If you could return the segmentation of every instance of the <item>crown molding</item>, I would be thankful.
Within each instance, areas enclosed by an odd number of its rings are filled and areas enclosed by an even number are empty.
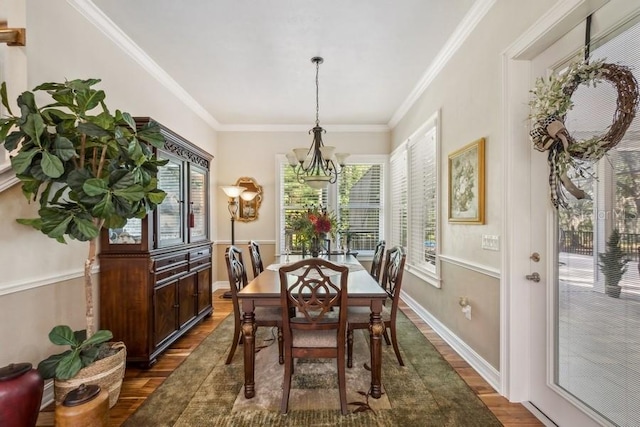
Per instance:
[[[440,51],[433,62],[425,72],[420,80],[409,95],[396,111],[392,117],[388,124],[389,128],[394,128],[429,86],[479,23],[497,0],[477,0]]]
[[[68,3],[77,10],[90,22],[133,59],[144,69],[186,105],[190,109],[207,123],[215,130],[220,129],[220,123],[212,116],[192,97],[166,72],[154,61],[134,42],[90,0],[67,0]]]
[[[308,125],[289,125],[285,124],[279,125],[257,124],[251,125],[244,125],[238,124],[236,125],[222,125],[216,130],[223,132],[307,132],[312,128]],[[326,130],[332,132],[389,132],[390,130],[389,126],[385,124],[381,125],[323,125],[322,127]]]

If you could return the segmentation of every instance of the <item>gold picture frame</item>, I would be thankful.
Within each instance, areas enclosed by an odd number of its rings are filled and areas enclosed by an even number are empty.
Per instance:
[[[238,198],[239,208],[238,206],[237,220],[243,222],[249,222],[257,220],[259,215],[259,209],[262,201],[263,193],[262,186],[258,184],[254,178],[248,177],[239,177],[235,185],[243,187],[248,191],[257,193],[255,197],[251,200],[245,200],[241,197]]]
[[[481,138],[448,155],[448,219],[450,223],[471,224],[484,224],[485,194],[485,139]]]

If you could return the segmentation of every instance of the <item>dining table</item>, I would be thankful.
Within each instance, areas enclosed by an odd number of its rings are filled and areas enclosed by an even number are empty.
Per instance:
[[[369,331],[370,335],[371,373],[371,385],[370,396],[379,399],[382,393],[381,386],[381,370],[382,348],[381,344],[385,328],[381,318],[383,304],[387,297],[387,293],[360,263],[355,256],[348,254],[322,255],[320,257],[340,265],[345,265],[349,267],[348,278],[348,306],[367,306],[371,310]],[[255,394],[255,335],[256,327],[254,309],[259,306],[281,306],[281,290],[279,272],[280,266],[300,260],[304,257],[297,255],[276,256],[275,262],[269,265],[256,277],[238,292],[237,296],[241,303],[242,317],[242,330],[244,342],[244,394],[247,399],[253,398]]]

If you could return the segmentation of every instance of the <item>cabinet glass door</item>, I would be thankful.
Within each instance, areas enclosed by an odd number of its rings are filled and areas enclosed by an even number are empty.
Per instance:
[[[169,245],[182,243],[184,240],[184,232],[183,228],[184,218],[183,169],[183,162],[174,158],[168,157],[169,161],[166,165],[160,168],[158,174],[158,187],[167,193],[165,200],[157,207],[157,219],[158,247],[165,247]]]
[[[189,221],[190,241],[197,241],[207,238],[207,198],[206,186],[207,174],[206,170],[195,166],[191,165],[190,172],[190,177],[189,188],[190,194]]]

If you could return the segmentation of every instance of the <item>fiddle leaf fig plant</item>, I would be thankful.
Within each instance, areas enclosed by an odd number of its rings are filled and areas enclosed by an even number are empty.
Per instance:
[[[113,337],[112,332],[105,330],[99,330],[88,339],[86,335],[86,330],[78,331],[72,331],[70,327],[65,325],[60,325],[55,327],[50,331],[49,336],[50,341],[57,345],[70,346],[70,349],[58,354],[52,355],[38,364],[38,370],[44,379],[55,378],[61,380],[67,380],[75,377],[80,370],[89,365],[102,356],[101,352],[109,351],[108,347],[104,344]]]
[[[88,255],[84,265],[87,335],[90,340],[95,330],[91,272],[96,256],[96,241],[101,228],[119,228],[124,226],[129,218],[141,218],[161,204],[167,194],[157,187],[158,168],[167,162],[156,157],[152,147],[162,147],[164,143],[159,124],[151,121],[139,130],[130,114],[117,110],[112,115],[105,103],[105,91],[93,88],[101,79],[78,80],[44,83],[31,90],[23,92],[17,99],[19,114],[14,115],[7,99],[6,83],[0,86],[0,98],[9,115],[0,119],[0,142],[11,155],[11,166],[22,185],[22,191],[27,200],[39,203],[38,217],[16,219],[20,223],[32,227],[64,244],[67,238],[88,242]],[[50,103],[40,107],[35,100],[50,98]]]

